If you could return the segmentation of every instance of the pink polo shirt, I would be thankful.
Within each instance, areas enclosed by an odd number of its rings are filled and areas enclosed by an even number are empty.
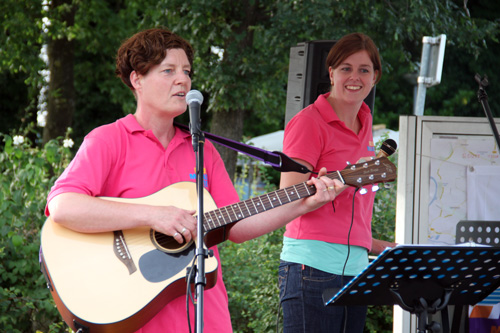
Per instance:
[[[358,135],[350,130],[338,117],[327,100],[329,93],[319,96],[315,102],[300,112],[290,120],[285,130],[283,152],[290,157],[304,160],[311,164],[317,173],[321,167],[326,167],[329,173],[344,169],[347,161],[354,165],[362,157],[375,156],[372,132],[372,119],[369,107],[364,102],[358,114],[362,127]],[[354,188],[350,187],[343,191],[334,201],[335,212],[331,204],[327,204],[316,210],[300,217],[287,224],[285,236],[291,238],[317,240],[346,245],[351,222]],[[355,208],[354,222],[349,239],[351,244],[371,249],[371,223],[374,195],[370,186],[366,186],[368,193],[363,195],[357,193],[355,197]]]
[[[56,195],[67,192],[73,192],[96,196],[136,198],[150,195],[173,183],[184,181],[196,181],[195,171],[196,157],[193,151],[190,134],[177,128],[174,137],[165,150],[151,130],[144,130],[137,122],[133,115],[129,115],[111,124],[98,127],[86,136],[74,159],[55,183],[48,197],[47,203]],[[218,207],[229,205],[240,200],[230,179],[220,156],[211,142],[206,141],[204,149],[204,183]],[[216,286],[205,291],[204,332],[232,332],[226,289],[222,277],[221,265],[219,266]],[[172,332],[188,332],[185,295],[168,303],[157,315],[137,332],[143,333]],[[194,307],[190,305],[191,326],[194,330]],[[220,262],[217,246],[213,246],[215,255]],[[49,214],[47,206],[45,214]]]

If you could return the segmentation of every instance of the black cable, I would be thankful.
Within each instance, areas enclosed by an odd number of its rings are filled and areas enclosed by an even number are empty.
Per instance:
[[[190,299],[193,304],[195,303],[192,294],[190,286],[191,286],[191,281],[193,278],[193,274],[195,270],[195,261],[196,257],[194,257],[191,265],[187,274],[186,293],[186,307],[187,321],[189,332],[190,333],[192,333],[190,321],[189,300],[190,302]],[[195,310],[196,312],[196,308],[195,306]]]
[[[281,300],[279,300],[277,316],[276,325],[276,332],[279,333],[279,326],[281,310]]]
[[[350,255],[350,236],[352,229],[354,220],[355,204],[355,196],[357,192],[358,192],[360,188],[356,188],[353,195],[352,210],[351,223],[348,234],[347,243],[348,249],[346,258],[342,272],[341,279],[341,288],[342,290],[344,284],[343,282],[345,271],[346,266]],[[344,333],[346,333],[348,307],[344,305],[344,324],[343,329]]]

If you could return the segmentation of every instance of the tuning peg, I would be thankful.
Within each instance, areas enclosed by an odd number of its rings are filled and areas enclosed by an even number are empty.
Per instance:
[[[367,190],[365,188],[361,188],[359,192],[362,196],[363,195],[367,193]]]
[[[391,189],[393,185],[394,184],[388,183],[384,183],[384,188],[389,189]]]
[[[380,189],[378,185],[376,184],[372,186],[372,191],[375,192],[379,190]]]
[[[348,161],[346,161],[346,165],[350,165],[352,164]]]

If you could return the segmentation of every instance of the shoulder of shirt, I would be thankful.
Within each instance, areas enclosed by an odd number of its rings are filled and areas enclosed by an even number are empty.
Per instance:
[[[118,128],[116,122],[115,122],[113,123],[112,123],[101,125],[95,128],[89,132],[86,136],[86,138],[91,138],[100,137],[104,135],[109,135],[110,131],[118,130]]]

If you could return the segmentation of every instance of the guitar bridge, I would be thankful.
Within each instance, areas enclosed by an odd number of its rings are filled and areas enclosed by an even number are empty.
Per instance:
[[[128,270],[130,275],[134,273],[137,269],[135,265],[127,245],[125,241],[125,238],[122,231],[120,230],[118,231],[114,231],[113,249],[115,254],[120,261],[126,266]]]

